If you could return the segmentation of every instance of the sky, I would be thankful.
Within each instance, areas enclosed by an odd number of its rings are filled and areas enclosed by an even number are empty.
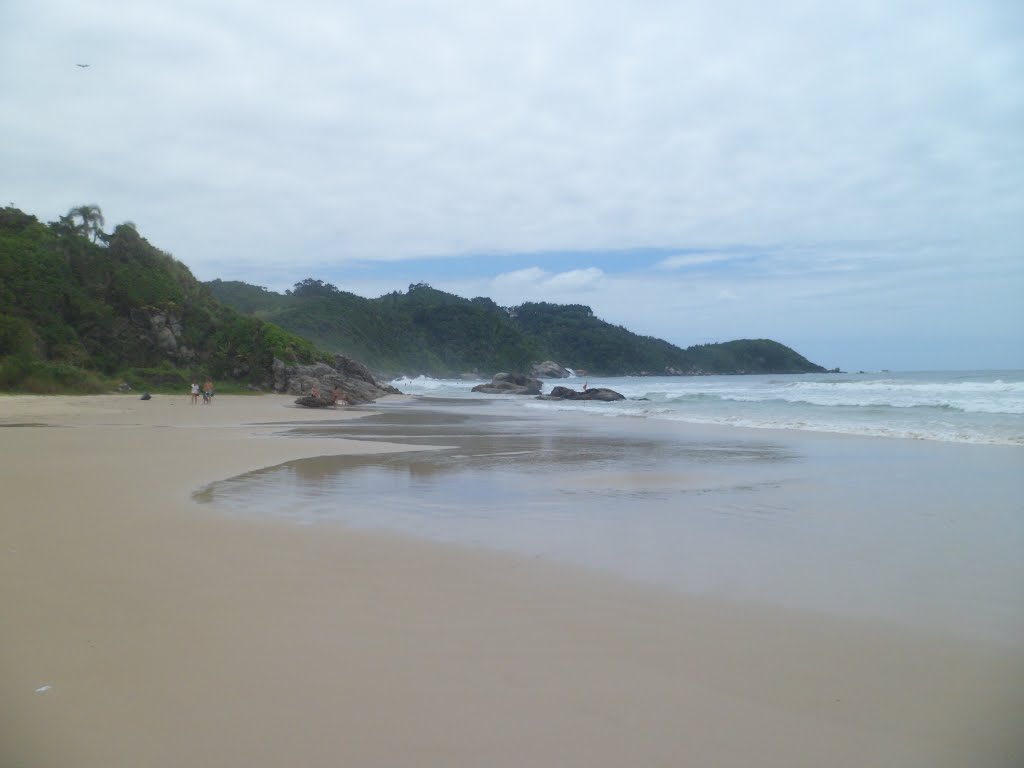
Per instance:
[[[80,204],[99,204],[109,229],[131,221],[150,242],[185,263],[200,280],[239,280],[281,291],[310,276],[370,298],[420,282],[467,297],[487,296],[508,307],[528,301],[586,304],[603,320],[683,346],[741,338],[774,338],[823,366],[852,370],[1024,369],[1024,4],[1016,0],[753,1],[741,0],[490,0],[295,0],[285,3],[252,0],[2,0],[0,18],[0,205],[13,205],[48,222]]]

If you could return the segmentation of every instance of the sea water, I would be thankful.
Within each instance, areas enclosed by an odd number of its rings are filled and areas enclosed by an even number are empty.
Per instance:
[[[536,401],[514,396],[476,395],[471,389],[482,381],[452,380],[423,377],[397,379],[391,383],[404,393],[445,397],[499,397],[518,400],[524,407],[578,412],[605,417],[631,417],[757,428],[781,429],[968,443],[1024,445],[1024,371],[1018,370],[981,371],[704,376],[686,377],[573,377],[543,381],[543,394],[559,385],[575,389],[607,387],[625,396],[626,400],[613,403],[582,401]]]

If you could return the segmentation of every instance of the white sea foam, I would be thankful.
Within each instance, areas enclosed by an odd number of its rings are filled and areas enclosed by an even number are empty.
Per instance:
[[[390,381],[391,385],[408,394],[440,394],[446,396],[457,396],[471,390],[473,386],[483,382],[479,380],[441,379],[421,375],[414,378],[403,377]]]
[[[1024,445],[1024,371],[966,372],[680,377],[644,377],[588,378],[589,387],[607,387],[622,393],[628,400],[619,403],[559,402],[514,399],[527,407],[578,411],[596,415],[662,419],[757,428],[789,429],[864,435],[959,442]],[[477,382],[420,377],[392,382],[403,392],[444,397],[491,397],[470,392]],[[545,383],[545,392],[560,384],[580,389],[572,382],[555,380]]]

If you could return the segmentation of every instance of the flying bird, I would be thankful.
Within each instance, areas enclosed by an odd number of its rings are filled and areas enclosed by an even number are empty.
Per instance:
[[[83,68],[87,68],[91,65],[87,64],[76,64],[77,67]]]

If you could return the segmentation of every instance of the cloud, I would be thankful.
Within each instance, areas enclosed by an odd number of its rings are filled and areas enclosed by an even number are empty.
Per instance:
[[[529,290],[543,282],[551,274],[538,267],[532,267],[496,275],[492,281],[492,285],[497,289]]]
[[[729,261],[735,257],[723,254],[685,254],[666,258],[658,262],[655,267],[659,269],[670,270],[676,270],[725,262]]]
[[[726,2],[717,7],[649,2],[634,10],[611,2],[520,3],[486,8],[454,2],[303,3],[252,13],[243,3],[231,1],[176,16],[159,3],[142,0],[123,16],[105,1],[85,8],[66,2],[58,14],[34,12],[27,0],[13,0],[15,23],[3,35],[7,68],[31,74],[3,102],[15,129],[8,146],[54,154],[65,166],[60,181],[18,158],[3,164],[25,195],[61,213],[78,193],[122,210],[175,251],[200,261],[226,248],[207,233],[219,225],[244,238],[245,260],[275,259],[289,243],[314,248],[328,225],[344,233],[333,242],[335,259],[416,257],[445,253],[813,240],[861,235],[897,237],[959,230],[1022,204],[1020,170],[995,160],[1021,152],[1022,141],[1011,128],[1022,107],[1012,96],[1022,68],[1013,32],[1021,20],[999,3],[828,7],[815,12],[803,4]],[[42,58],[90,58],[94,67],[81,74],[34,66]],[[198,226],[174,227],[184,217]]]
[[[553,275],[544,281],[544,287],[555,292],[575,292],[588,290],[594,288],[604,277],[603,271],[596,268],[588,268],[569,271]]]
[[[591,290],[598,286],[605,276],[604,272],[597,268],[576,269],[558,273],[551,273],[536,266],[497,275],[489,283],[488,289],[497,295],[504,296],[511,294],[537,298],[563,296]]]

